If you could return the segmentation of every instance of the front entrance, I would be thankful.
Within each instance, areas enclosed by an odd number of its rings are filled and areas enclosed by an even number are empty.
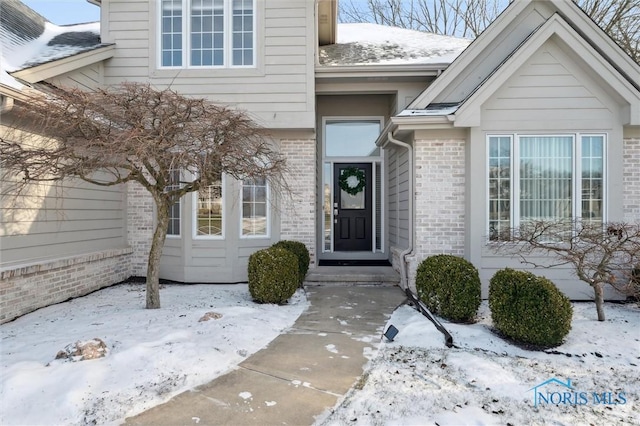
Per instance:
[[[342,265],[346,262],[375,262],[387,260],[388,256],[385,250],[385,213],[383,201],[385,197],[384,188],[384,151],[375,143],[381,131],[383,119],[379,117],[324,117],[322,127],[323,141],[321,151],[321,172],[319,190],[317,195],[319,207],[317,228],[318,236],[318,256],[319,264],[337,264]]]
[[[334,193],[333,203],[334,233],[334,251],[372,251],[372,217],[372,163],[334,163],[333,171]]]

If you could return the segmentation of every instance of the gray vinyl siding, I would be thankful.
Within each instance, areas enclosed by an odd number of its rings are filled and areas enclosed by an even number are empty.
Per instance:
[[[250,113],[258,122],[271,128],[313,128],[315,119],[313,85],[315,31],[314,21],[314,0],[256,0],[256,68],[160,69],[157,65],[157,19],[156,1],[103,1],[103,10],[109,25],[103,25],[103,41],[116,43],[117,48],[114,57],[106,62],[105,79],[106,84],[116,84],[125,81],[148,81],[158,87],[169,87],[183,94],[209,98],[213,101],[234,106]]]
[[[613,122],[612,102],[604,103],[609,96],[604,96],[603,89],[598,87],[593,78],[587,75],[552,41],[547,41],[539,51],[529,59],[525,65],[505,83],[483,109],[483,126],[488,129],[557,130],[596,130],[611,129]]]
[[[52,78],[46,81],[58,87],[72,87],[89,91],[94,90],[101,86],[103,79],[103,63],[97,63],[81,68],[81,69]]]
[[[388,157],[388,192],[387,196],[389,240],[390,246],[402,249],[408,247],[409,227],[409,199],[410,193],[408,151],[404,148],[390,147],[390,151]]]
[[[19,264],[122,247],[126,246],[126,236],[122,187],[118,186],[108,188],[96,187],[77,182],[53,185],[42,184],[30,187],[39,195],[20,197],[3,197],[1,209],[2,225],[0,232],[1,265]]]

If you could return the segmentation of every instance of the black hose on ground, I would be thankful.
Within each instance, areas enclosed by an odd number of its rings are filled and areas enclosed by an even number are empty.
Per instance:
[[[440,331],[444,335],[445,341],[445,345],[450,348],[454,346],[452,337],[448,331],[444,327],[431,313],[423,302],[418,299],[412,292],[408,287],[405,291],[408,299],[412,303],[416,310],[426,317],[435,325],[436,329]]]

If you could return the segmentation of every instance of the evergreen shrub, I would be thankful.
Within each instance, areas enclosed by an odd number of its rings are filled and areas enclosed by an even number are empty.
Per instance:
[[[259,303],[268,303],[281,304],[287,301],[295,292],[298,287],[299,276],[298,273],[298,258],[290,251],[280,247],[271,247],[255,252],[250,256],[248,264],[248,280],[249,290],[253,300]]]
[[[469,262],[462,258],[452,255],[443,254],[430,257],[421,262],[417,270],[416,285],[418,296],[432,312],[443,317],[456,322],[472,322],[481,303],[481,284],[477,269]]]
[[[489,296],[489,305],[494,326],[502,334],[518,342],[537,346],[543,348],[558,346],[570,331],[573,311],[569,299],[547,278],[537,276],[527,271],[518,271],[507,268],[495,273],[490,281]]]
[[[274,244],[273,247],[280,247],[285,249],[293,253],[297,258],[298,262],[299,284],[301,287],[308,271],[310,262],[310,255],[308,250],[306,246],[302,242],[286,240],[282,240]]]

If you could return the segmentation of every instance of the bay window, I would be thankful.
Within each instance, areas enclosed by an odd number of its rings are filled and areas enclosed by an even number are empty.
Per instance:
[[[253,67],[255,62],[255,0],[160,0],[160,53],[159,66],[164,67],[180,68],[187,67]]]
[[[604,222],[604,169],[605,135],[492,135],[488,137],[488,233],[491,241],[507,236],[511,229],[529,221],[539,221],[578,220],[598,222]]]

